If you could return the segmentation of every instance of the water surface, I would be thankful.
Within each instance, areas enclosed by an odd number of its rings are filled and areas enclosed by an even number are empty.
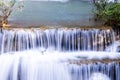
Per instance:
[[[17,24],[30,25],[70,25],[68,24],[72,25],[74,24],[76,25],[87,24],[85,23],[81,22],[87,20],[88,22],[91,17],[92,12],[91,11],[92,7],[90,3],[91,2],[85,1],[80,1],[76,0],[74,1],[63,2],[55,1],[26,1],[24,2],[24,6],[23,10],[18,12],[14,11],[10,17],[9,20]]]

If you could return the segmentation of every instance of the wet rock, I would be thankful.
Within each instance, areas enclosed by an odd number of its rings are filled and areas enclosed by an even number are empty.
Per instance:
[[[120,46],[117,47],[117,52],[120,52]]]
[[[101,59],[89,59],[83,60],[85,59],[81,60],[68,60],[70,64],[82,65],[85,64],[97,64],[102,63],[107,64],[113,62],[120,64],[120,59],[119,58],[117,59],[112,59],[107,58],[103,59],[99,60]]]

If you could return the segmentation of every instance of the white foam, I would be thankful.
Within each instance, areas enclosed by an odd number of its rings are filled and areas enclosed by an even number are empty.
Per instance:
[[[100,73],[93,73],[90,78],[89,80],[110,80],[108,76],[104,74]]]
[[[68,59],[76,59],[81,60],[82,58],[89,59],[94,58],[98,59],[107,58],[113,59],[116,58],[120,58],[120,53],[111,53],[113,54],[106,52],[88,52],[90,51],[82,52],[63,52],[52,50],[47,50],[46,52],[44,48],[38,48],[40,49],[35,49],[29,50],[18,52],[13,52],[5,53],[0,55],[0,80],[7,80],[9,75],[10,77],[10,79],[13,80],[18,80],[18,79],[20,76],[21,80],[71,80],[71,76],[68,67]],[[91,80],[110,80],[104,77],[103,79],[101,76],[101,74],[99,75],[101,79],[97,79],[93,74],[93,77],[89,79]],[[19,76],[17,76],[18,74]],[[87,73],[86,74],[87,76]]]
[[[116,52],[117,52],[117,49],[120,45],[120,41],[116,41],[105,49],[107,50],[105,51]]]
[[[45,50],[44,48],[40,48],[36,49],[28,50],[17,52],[12,52],[7,54],[13,54],[13,56],[18,56],[22,57],[26,59],[32,59],[36,60],[36,59],[42,62],[59,62],[63,61],[65,62],[69,59],[74,59],[78,60],[76,59],[80,60],[84,58],[87,59],[104,59],[102,58],[116,59],[120,58],[120,53],[114,52],[99,52],[95,51],[97,52],[93,51],[83,51],[69,52],[62,52],[54,50],[48,49],[49,50]],[[4,53],[3,53],[4,55],[6,54]]]
[[[51,60],[52,58],[53,57],[49,58],[50,56],[47,55],[45,56],[32,52],[31,54],[31,51],[26,52],[28,53],[24,52],[17,52],[14,54],[4,54],[0,55],[0,80],[8,80],[8,77],[11,80],[19,80],[20,77],[20,80],[71,80],[68,70],[66,69],[66,65],[64,64],[54,62]],[[49,60],[50,60],[51,61],[47,61]]]

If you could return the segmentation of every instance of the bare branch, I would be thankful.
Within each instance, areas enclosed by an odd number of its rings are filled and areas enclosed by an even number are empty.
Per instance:
[[[7,20],[8,18],[11,14],[14,8],[16,1],[17,0],[11,0],[7,1],[3,0],[0,0],[0,25],[1,23],[1,22],[6,23],[7,23]]]

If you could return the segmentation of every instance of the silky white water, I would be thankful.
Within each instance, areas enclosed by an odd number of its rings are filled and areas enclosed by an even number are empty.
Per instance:
[[[112,80],[118,80],[120,79],[119,75],[119,70],[120,68],[119,64],[113,62],[111,63],[106,63],[108,64],[97,62],[99,63],[93,64],[82,64],[84,65],[70,64],[69,61],[70,59],[77,60],[90,59],[97,59],[101,60],[103,58],[115,59],[120,58],[120,54],[119,53],[115,53],[112,55],[108,55],[111,53],[103,52],[72,52],[74,53],[66,52],[52,51],[48,51],[44,52],[44,55],[41,51],[41,49],[33,49],[35,50],[31,50],[20,52],[15,52],[7,53],[0,55],[0,80],[90,80],[88,79],[93,80],[108,80],[109,76],[111,79]],[[95,73],[99,72],[100,73],[98,78],[94,75],[91,74],[97,74]],[[108,78],[101,76],[102,74],[106,75]],[[114,72],[116,73],[111,73],[111,71]],[[102,55],[97,55],[97,54],[101,54]],[[113,74],[114,74],[116,75],[114,76]],[[81,55],[81,59],[80,57]],[[117,79],[114,79],[115,78]]]
[[[60,28],[62,29],[45,29],[47,30],[38,29],[26,30],[28,29],[22,30],[3,30],[0,34],[0,49],[1,53],[15,51],[19,51],[26,50],[34,48],[42,47],[46,49],[45,50],[52,48],[55,50],[64,51],[105,51],[107,47],[115,43],[115,36],[114,31],[109,29],[108,30],[104,30],[94,29],[90,30],[72,29],[64,29]],[[111,50],[107,50],[110,51],[115,51],[114,46],[113,47],[112,45]]]
[[[17,30],[19,29],[13,29],[11,30],[2,30],[0,34],[0,63],[0,80],[120,80],[120,68],[119,63],[115,62],[104,63],[100,62],[93,63],[87,64],[76,64],[69,62],[76,60],[76,61],[89,60],[93,59],[95,60],[110,59],[114,60],[115,59],[119,59],[120,57],[120,53],[116,52],[116,50],[111,50],[113,49],[108,47],[115,43],[115,35],[113,30],[104,30],[94,29],[90,30],[72,29],[48,29],[44,30],[40,29],[33,29],[29,30],[25,29]],[[117,46],[112,46],[113,48]],[[105,49],[109,48],[107,51]]]

